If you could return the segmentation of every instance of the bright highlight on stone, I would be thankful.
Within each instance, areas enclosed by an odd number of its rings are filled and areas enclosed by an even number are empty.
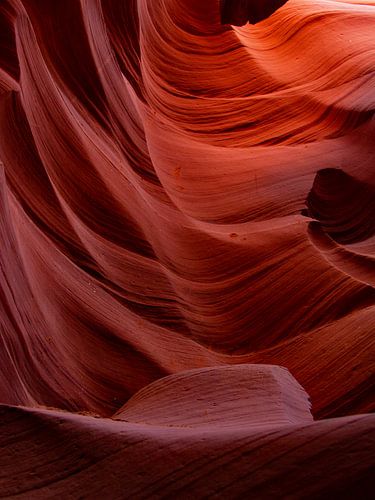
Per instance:
[[[371,468],[374,464],[375,266],[375,1],[344,0],[237,1],[204,0],[3,0],[0,4],[0,415],[0,497],[35,498],[333,498],[370,498],[375,486]]]

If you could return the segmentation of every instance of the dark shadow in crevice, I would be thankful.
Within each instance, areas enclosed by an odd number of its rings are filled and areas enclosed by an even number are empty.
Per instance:
[[[312,218],[319,222],[323,231],[337,243],[342,245],[351,244],[366,240],[375,234],[375,188],[371,185],[359,180],[340,169],[332,168],[327,168],[318,171],[306,201],[307,209],[302,209],[301,214]]]
[[[256,24],[270,17],[274,12],[287,3],[288,0],[221,0],[220,4],[221,12],[221,23],[239,26],[245,25],[248,21],[251,24]]]

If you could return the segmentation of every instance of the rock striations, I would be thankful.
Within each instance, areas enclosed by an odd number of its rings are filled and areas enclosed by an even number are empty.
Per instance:
[[[375,287],[375,0],[53,0],[3,0],[0,5],[0,444],[1,448],[0,497],[35,498],[265,498],[371,498],[374,463]]]

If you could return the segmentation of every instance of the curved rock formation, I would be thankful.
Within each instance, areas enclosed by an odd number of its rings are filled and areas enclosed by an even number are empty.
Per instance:
[[[267,426],[277,427],[290,424],[311,422],[312,418],[307,395],[302,388],[285,369],[276,366],[258,365],[227,366],[193,370],[166,377],[157,381],[138,392],[115,414],[114,418],[130,422],[154,425],[185,427],[218,427],[222,429],[228,427],[263,428]]]
[[[185,372],[165,378],[140,391],[119,413],[116,420],[96,418],[48,410],[5,406],[1,407],[0,445],[5,451],[0,476],[3,496],[15,495],[19,498],[54,498],[58,497],[111,498],[237,498],[244,495],[259,498],[356,498],[367,498],[373,487],[372,468],[374,464],[375,415],[363,415],[312,422],[305,393],[286,371],[276,367],[245,365],[237,367],[225,367]]]
[[[16,431],[14,440],[4,441],[5,450],[17,455],[18,479],[3,475],[4,495],[31,494],[77,492],[87,479],[71,480],[74,464],[63,482],[54,458],[64,455],[61,438],[72,443],[65,460],[75,463],[80,442],[89,450],[97,432],[103,437],[97,456],[90,450],[82,467],[108,460],[133,479],[132,496],[175,495],[189,486],[190,464],[211,451],[217,463],[205,488],[203,469],[191,491],[193,496],[251,492],[259,499],[275,493],[273,481],[283,496],[308,498],[321,491],[350,496],[361,482],[362,494],[371,483],[367,470],[371,454],[365,437],[373,425],[374,398],[375,262],[375,144],[375,0],[262,1],[236,0],[5,0],[0,3],[0,390],[5,438]],[[247,442],[245,455],[258,460],[261,473],[232,486],[248,469],[239,451],[231,452],[236,435],[214,428],[202,447],[199,435],[173,428],[168,436],[156,428],[164,418],[175,424],[167,379],[180,385],[186,376],[194,398],[178,399],[194,423],[193,402],[215,392],[218,405],[222,397],[217,376],[223,375],[234,391],[239,380],[262,368],[248,365],[275,365],[272,376],[240,394],[247,422],[236,431]],[[274,377],[291,398],[297,383],[278,366],[286,367],[311,397],[313,417],[334,419],[297,425],[295,432],[275,429],[253,430],[248,410],[281,404],[270,380]],[[119,446],[128,447],[133,440],[147,440],[132,463],[114,458]],[[152,469],[153,478],[134,476],[134,470],[143,471],[140,457],[154,450],[161,465]],[[233,398],[225,410],[222,428],[237,420],[239,407]],[[22,469],[27,452],[23,436],[35,431],[29,465]],[[101,495],[111,480],[107,476],[87,493]],[[298,463],[311,473],[307,484],[294,473]],[[46,410],[42,407],[97,415],[100,419]],[[147,402],[157,423],[148,420],[140,430]],[[215,490],[212,477],[225,466],[226,472]],[[114,416],[133,419],[128,423],[105,420]],[[277,452],[271,443],[283,432]],[[144,400],[152,387],[156,398]],[[265,474],[260,461],[270,464]],[[350,473],[346,462],[356,463]],[[122,488],[110,492],[121,497]]]

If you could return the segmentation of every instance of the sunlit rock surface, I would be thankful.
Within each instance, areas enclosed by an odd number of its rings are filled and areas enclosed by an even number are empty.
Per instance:
[[[255,498],[317,498],[326,493],[345,498],[371,491],[371,470],[374,448],[375,287],[375,0],[268,1],[190,0],[5,0],[0,5],[0,401],[2,407],[0,442],[8,457],[0,475],[0,494],[30,498],[108,495],[114,498],[142,498],[184,495],[230,497],[251,492]]]

